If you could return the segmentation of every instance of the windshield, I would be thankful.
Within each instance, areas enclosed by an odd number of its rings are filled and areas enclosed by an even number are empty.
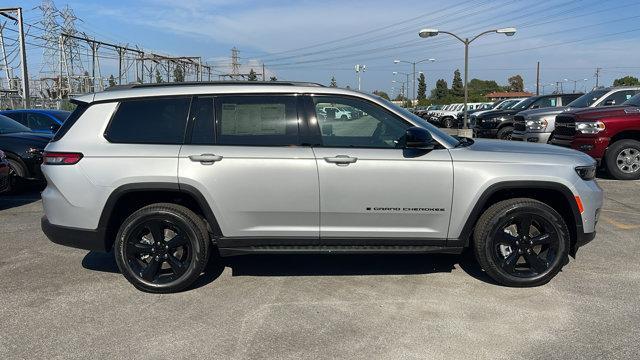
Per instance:
[[[437,137],[448,145],[452,147],[457,145],[460,141],[442,131],[422,118],[412,113],[406,109],[389,101],[383,100],[387,106],[397,111],[402,114],[406,117],[411,119],[414,123],[419,124],[419,126],[424,128],[428,130]]]
[[[640,107],[640,93],[632,97],[628,100],[623,103],[622,104],[622,105],[626,105]]]
[[[508,109],[518,110],[522,110],[526,109],[534,102],[539,98],[533,97],[531,97],[523,100]]]
[[[568,104],[568,107],[577,108],[585,108],[590,106],[603,96],[609,92],[609,90],[595,90],[581,96],[576,99]]]
[[[25,126],[3,115],[0,115],[0,134],[4,134],[22,132],[31,132],[31,130]]]
[[[512,106],[518,103],[520,101],[516,100],[507,100],[503,102],[496,108],[499,109],[507,109]]]

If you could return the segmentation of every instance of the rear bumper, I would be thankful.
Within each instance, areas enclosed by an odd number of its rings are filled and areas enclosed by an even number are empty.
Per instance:
[[[80,229],[62,226],[51,224],[44,215],[41,219],[41,227],[45,235],[54,243],[70,247],[94,251],[105,252],[111,251],[107,247],[104,230],[100,229],[92,230]]]

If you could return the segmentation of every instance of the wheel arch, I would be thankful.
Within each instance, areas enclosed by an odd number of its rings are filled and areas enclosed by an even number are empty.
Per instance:
[[[627,130],[620,132],[616,134],[610,139],[609,146],[618,141],[627,139],[632,140],[640,141],[640,129],[635,129],[633,130]]]
[[[217,219],[203,195],[194,187],[185,184],[153,182],[155,183],[148,183],[126,184],[115,189],[109,196],[104,206],[97,227],[104,230],[106,248],[111,249],[115,240],[115,236],[122,221],[136,210],[153,203],[164,202],[176,203],[185,206],[206,220],[209,227],[215,238],[222,235]]]
[[[487,188],[478,199],[465,223],[457,241],[459,246],[469,246],[472,240],[473,231],[477,222],[484,211],[492,205],[500,201],[512,198],[521,197],[532,198],[542,202],[550,206],[560,213],[569,228],[571,244],[570,252],[573,257],[577,249],[577,240],[583,233],[582,217],[575,200],[575,196],[571,190],[566,186],[560,183],[543,181],[533,181],[525,180],[523,181],[512,181],[500,182],[492,185]]]

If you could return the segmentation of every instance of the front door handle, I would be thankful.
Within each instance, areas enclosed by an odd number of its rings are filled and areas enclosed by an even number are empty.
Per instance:
[[[199,162],[203,164],[212,164],[215,162],[223,160],[223,156],[212,154],[202,154],[200,155],[193,155],[189,156],[190,161]]]
[[[333,163],[339,166],[346,166],[357,161],[357,157],[351,157],[347,155],[338,155],[334,157],[324,157],[324,160],[329,163]]]

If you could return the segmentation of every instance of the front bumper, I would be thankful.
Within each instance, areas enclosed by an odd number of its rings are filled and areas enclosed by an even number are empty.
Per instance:
[[[495,138],[497,135],[498,129],[487,129],[474,127],[473,130],[474,137],[479,137],[484,138],[482,137],[491,138]]]
[[[107,243],[104,229],[88,230],[68,227],[51,224],[44,215],[41,219],[41,227],[45,235],[54,243],[75,248],[101,252],[107,252],[111,250]]]
[[[513,131],[512,134],[512,140],[519,141],[524,141],[534,143],[541,143],[546,144],[549,140],[551,133],[537,133],[533,132]]]

